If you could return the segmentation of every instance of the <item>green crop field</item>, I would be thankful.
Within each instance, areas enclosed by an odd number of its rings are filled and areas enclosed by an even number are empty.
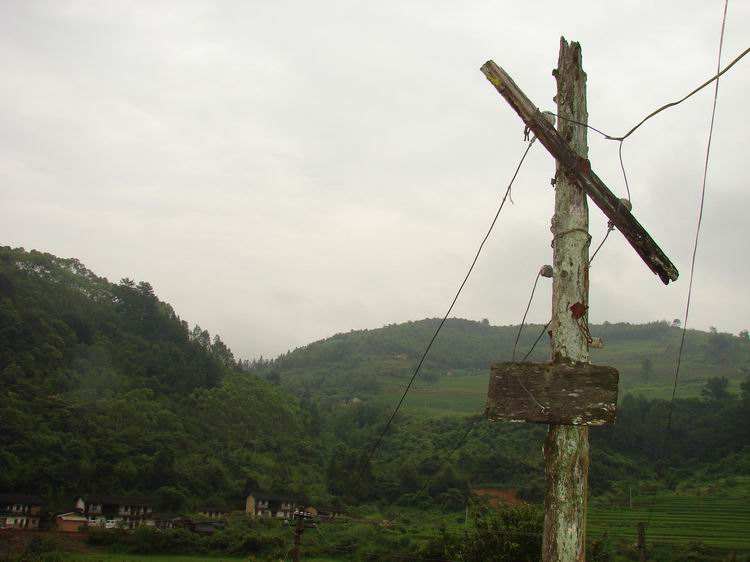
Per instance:
[[[476,413],[482,410],[486,397],[489,375],[489,373],[482,375],[465,375],[443,376],[433,384],[416,383],[410,392],[405,404],[405,411],[418,411],[437,416],[448,415],[467,415]],[[404,388],[395,386],[385,389],[383,396],[386,400],[385,404],[390,404],[398,399]]]
[[[659,543],[682,544],[699,541],[707,545],[731,549],[750,550],[750,502],[745,498],[688,497],[669,495],[636,498],[633,509],[626,508],[605,508],[592,506],[589,512],[588,529],[591,537],[600,537],[606,532],[611,539],[624,539],[636,542],[636,523],[641,522],[648,522],[646,535],[648,544]]]
[[[204,555],[200,556],[170,555],[163,555],[111,554],[108,553],[104,554],[68,554],[65,558],[65,562],[197,562],[200,560],[204,560],[208,562],[236,562],[239,560],[247,560],[247,558],[232,558],[224,556],[216,557]]]
[[[65,562],[196,562],[200,561],[211,562],[237,562],[240,560],[248,560],[248,557],[231,558],[226,556],[220,557],[216,557],[205,555],[198,556],[162,555],[157,554],[149,555],[123,554],[69,554],[64,558]],[[305,558],[309,562],[333,562],[334,558]]]

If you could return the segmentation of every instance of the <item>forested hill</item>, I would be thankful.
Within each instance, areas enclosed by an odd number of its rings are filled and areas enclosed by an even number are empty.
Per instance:
[[[42,494],[51,510],[68,508],[75,493],[151,495],[160,510],[180,513],[207,504],[238,508],[247,485],[277,494],[307,495],[314,502],[359,504],[372,501],[463,509],[470,485],[480,482],[518,488],[525,498],[539,500],[543,484],[540,450],[544,427],[528,424],[493,424],[466,417],[482,408],[487,387],[487,367],[492,360],[510,357],[516,328],[451,319],[439,337],[420,378],[372,462],[367,455],[438,321],[434,319],[339,335],[281,356],[272,362],[241,363],[241,369],[221,339],[183,321],[169,305],[159,300],[148,283],[110,282],[86,269],[79,261],[0,246],[0,492]],[[744,336],[689,331],[680,395],[699,397],[676,402],[674,432],[663,454],[664,400],[624,399],[615,426],[595,430],[591,477],[593,494],[613,493],[626,479],[672,487],[678,480],[691,488],[746,473],[750,462],[750,379],[744,376],[750,362],[750,344]],[[606,342],[594,360],[621,368],[624,387],[651,396],[668,395],[680,331],[664,322],[636,326],[608,324],[592,328]],[[528,326],[518,348],[525,353],[542,327]],[[660,471],[659,462],[682,467],[677,477]],[[544,341],[533,358],[544,359]]]
[[[405,384],[439,323],[439,318],[389,325],[379,329],[355,331],[340,334],[295,350],[265,365],[267,375],[291,390],[340,400],[392,394]],[[451,318],[445,324],[427,358],[418,382],[421,389],[433,395],[452,390],[460,405],[461,393],[485,392],[490,363],[497,360],[510,360],[518,326],[492,326],[486,321],[478,322]],[[592,334],[603,339],[604,348],[592,350],[592,362],[614,366],[621,371],[621,391],[639,393],[651,398],[670,396],[681,332],[677,322],[659,321],[643,324],[604,323],[590,326]],[[737,336],[713,329],[708,332],[688,329],[683,358],[679,396],[697,396],[708,378],[726,376],[735,392],[750,367],[750,342],[745,331]],[[518,360],[525,355],[544,327],[538,325],[525,326],[518,347]],[[548,355],[548,338],[545,334],[531,356],[530,360],[543,361]]]
[[[196,327],[192,332],[169,305],[159,300],[148,283],[123,280],[116,285],[94,274],[75,259],[62,259],[45,253],[0,247],[0,491],[37,493],[61,507],[76,493],[153,493],[165,509],[183,509],[193,501],[224,503],[226,498],[238,500],[248,481],[259,482],[268,488],[315,488],[317,482],[306,482],[305,462],[300,460],[300,443],[305,443],[304,419],[294,401],[258,377],[237,371],[231,352],[219,339]]]

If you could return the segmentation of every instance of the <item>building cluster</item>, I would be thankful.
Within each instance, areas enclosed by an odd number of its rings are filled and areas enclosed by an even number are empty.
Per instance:
[[[86,495],[77,497],[71,509],[55,514],[50,518],[55,529],[64,532],[77,532],[91,528],[114,529],[133,529],[144,526],[165,529],[181,527],[202,533],[211,533],[222,526],[230,514],[244,514],[251,517],[289,519],[301,514],[323,520],[329,520],[340,515],[341,511],[328,507],[308,505],[303,499],[255,492],[251,492],[245,497],[244,508],[233,509],[214,506],[204,506],[197,509],[194,516],[190,517],[159,513],[154,508],[155,501],[147,497]],[[0,529],[38,529],[44,512],[41,497],[15,494],[0,494]]]
[[[38,529],[43,505],[42,499],[36,496],[15,494],[0,494],[0,528]]]

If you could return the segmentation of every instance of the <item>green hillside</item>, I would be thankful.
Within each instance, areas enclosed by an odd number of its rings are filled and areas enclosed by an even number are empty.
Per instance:
[[[399,396],[439,322],[436,318],[370,330],[354,331],[319,341],[284,355],[266,366],[266,373],[291,391],[304,395],[316,395],[326,400],[341,400],[373,398],[392,403]],[[443,327],[408,398],[407,410],[426,410],[432,415],[473,413],[481,410],[485,400],[490,364],[495,360],[510,360],[518,326],[492,326],[486,323],[450,318]],[[592,335],[603,338],[604,348],[592,350],[592,362],[614,366],[619,370],[621,395],[632,393],[651,398],[667,398],[671,396],[675,361],[682,330],[663,321],[640,325],[606,323],[591,326]],[[724,333],[688,330],[683,358],[678,397],[697,397],[710,377],[726,377],[735,393],[750,368],[750,340]],[[530,349],[543,326],[531,325],[525,328],[518,346],[519,359]],[[549,352],[546,335],[529,359],[542,362]]]
[[[163,509],[180,510],[198,502],[239,503],[244,487],[253,480],[267,487],[322,493],[320,471],[308,469],[323,462],[306,447],[309,437],[297,402],[257,377],[237,370],[230,350],[220,340],[197,327],[191,331],[170,306],[157,298],[149,284],[125,280],[115,284],[95,275],[76,260],[3,247],[0,252],[0,490],[42,494],[52,506],[67,507],[74,494],[86,492],[108,494],[143,492],[155,494]]]

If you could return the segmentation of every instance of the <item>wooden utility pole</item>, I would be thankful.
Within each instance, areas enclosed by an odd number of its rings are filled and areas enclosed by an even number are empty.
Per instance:
[[[639,562],[646,562],[646,537],[645,539],[646,531],[646,524],[640,521],[637,525],[637,548],[639,555]]]
[[[579,302],[588,307],[589,280],[588,271],[590,237],[586,193],[569,179],[566,169],[557,160],[555,182],[555,210],[551,223],[554,268],[551,325],[553,362],[577,362],[588,363],[590,357],[586,337],[570,307]],[[585,546],[589,456],[588,426],[550,425],[544,447],[546,483],[543,547],[543,562],[568,562],[585,560]],[[588,118],[586,103],[586,75],[582,69],[581,50],[578,43],[570,43],[561,38],[557,70],[552,72],[557,81],[557,94],[558,132],[580,158],[588,158],[587,129],[568,120],[586,123]]]
[[[299,562],[300,558],[300,550],[302,535],[304,531],[304,519],[301,514],[297,516],[295,513],[296,523],[294,533],[294,546],[292,552],[292,558],[293,562]]]
[[[493,420],[524,421],[550,424],[544,448],[546,477],[545,510],[542,561],[547,562],[584,562],[585,556],[586,522],[589,458],[588,426],[611,423],[615,420],[618,374],[614,369],[589,365],[589,346],[594,343],[588,330],[589,244],[587,195],[596,204],[631,245],[649,268],[666,284],[678,278],[678,270],[631,213],[629,202],[617,198],[593,171],[588,156],[587,138],[586,75],[582,69],[580,44],[561,39],[557,69],[553,73],[557,81],[557,130],[501,67],[489,60],[481,69],[492,84],[556,160],[555,209],[551,224],[553,253],[553,292],[550,328],[552,351],[551,363],[542,365],[526,363],[500,363],[493,365],[488,393],[487,416]]]

